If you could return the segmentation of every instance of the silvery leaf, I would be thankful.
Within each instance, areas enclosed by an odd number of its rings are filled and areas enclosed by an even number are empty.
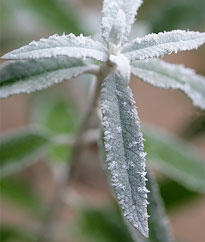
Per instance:
[[[140,7],[143,1],[141,0],[104,0],[103,2],[102,19],[102,23],[101,27],[102,31],[102,36],[108,44],[111,30],[117,21],[116,22],[117,15],[119,15],[119,11],[125,15],[125,23],[124,20],[125,26],[121,26],[120,30],[124,28],[122,42],[125,42],[131,30],[131,27],[135,20],[135,17],[137,13],[138,8]],[[123,14],[120,14],[121,18]]]
[[[92,58],[101,61],[105,62],[107,60],[107,56],[106,49],[102,43],[95,41],[88,37],[81,36],[75,36],[73,33],[68,35],[61,35],[63,36],[55,35],[51,36],[47,39],[43,38],[38,41],[33,41],[29,44],[18,49],[10,52],[4,55],[1,59],[29,59],[50,58],[60,56],[74,57],[80,59]]]
[[[161,60],[157,60],[141,61],[137,61],[132,64],[132,72],[135,76],[152,85],[158,87],[163,88],[167,88],[178,89],[184,92],[192,101],[194,105],[200,107],[201,109],[205,109],[205,77],[197,74],[196,75],[195,71],[189,68],[186,68],[182,65],[170,64],[165,62]]]
[[[140,122],[131,90],[124,82],[121,77],[114,73],[108,76],[104,81],[102,88],[101,97],[102,122],[104,130],[104,143],[107,165],[111,175],[111,182],[116,192],[116,196],[125,216],[134,227],[137,228],[146,238],[148,235],[148,226],[147,203],[147,191],[145,181],[145,159],[146,153],[144,153],[143,139],[140,127]]]
[[[122,53],[131,61],[136,60],[140,60],[152,58],[161,57],[167,54],[176,53],[182,51],[196,49],[201,45],[205,43],[205,33],[195,32],[191,31],[175,30],[173,31],[155,34],[150,34],[142,38],[137,38],[130,43],[126,44],[122,49]]]
[[[5,98],[13,94],[28,93],[40,90],[48,87],[54,84],[59,83],[66,79],[70,79],[75,77],[81,74],[89,69],[89,65],[87,65],[81,61],[76,59],[72,59],[67,57],[58,57],[50,59],[33,60],[21,61],[11,61],[0,65],[0,98]]]

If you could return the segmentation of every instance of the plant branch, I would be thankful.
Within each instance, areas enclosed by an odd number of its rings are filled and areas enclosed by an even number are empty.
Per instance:
[[[99,130],[97,127],[96,129],[92,129],[86,130],[82,136],[81,141],[81,145],[86,145],[94,143],[98,140],[99,136]],[[66,145],[73,146],[75,144],[76,140],[77,139],[75,135],[59,135],[55,137],[54,137],[52,141],[55,143],[59,145]]]
[[[93,93],[90,100],[90,105],[89,103],[88,108],[81,127],[76,139],[76,141],[73,148],[73,154],[71,160],[71,166],[69,170],[68,183],[72,182],[71,181],[71,179],[73,179],[75,174],[79,156],[81,150],[83,146],[84,145],[82,141],[85,133],[88,128],[90,128],[90,124],[93,116],[93,114],[96,110],[98,105],[98,101],[100,94],[101,86],[103,79],[104,79],[102,74],[101,73],[101,69],[99,69],[98,72],[97,79],[95,85],[95,89],[94,87]]]
[[[67,188],[71,181],[71,174],[75,173],[76,165],[77,167],[78,156],[83,146],[96,141],[96,140],[99,135],[99,129],[89,130],[91,121],[93,114],[97,109],[101,86],[103,80],[103,76],[101,73],[101,68],[93,65],[93,67],[88,72],[88,73],[97,75],[97,79],[95,85],[86,114],[79,132],[76,138],[70,135],[66,136],[59,136],[52,141],[60,143],[73,144],[73,153],[71,161],[71,167],[67,164],[68,169],[62,169],[62,174],[58,177],[57,182],[56,188],[53,200],[50,204],[44,216],[42,221],[41,226],[37,234],[37,238],[36,242],[54,241],[53,235],[52,231],[53,223],[56,217],[59,213],[62,208],[64,203],[62,198],[64,193],[68,194],[67,193]]]

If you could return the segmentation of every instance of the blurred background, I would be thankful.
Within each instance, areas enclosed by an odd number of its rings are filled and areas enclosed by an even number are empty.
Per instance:
[[[106,242],[128,242],[132,240],[122,222],[108,185],[98,155],[96,144],[92,144],[84,148],[78,157],[80,161],[68,195],[64,194],[64,204],[60,208],[52,207],[56,197],[61,196],[58,189],[59,179],[72,152],[72,147],[68,148],[64,145],[54,147],[46,157],[42,157],[36,162],[22,171],[6,177],[1,180],[1,206],[0,210],[1,218],[1,241],[36,241],[36,237],[41,238],[43,233],[50,233],[51,237],[48,241],[69,242],[99,241]],[[0,0],[0,55],[26,44],[32,41],[55,34],[69,33],[91,35],[98,37],[101,15],[102,0]],[[82,119],[87,106],[89,86],[91,77],[87,75],[58,85],[31,95],[22,95],[14,96],[0,102],[0,129],[1,135],[31,125],[45,127],[55,133],[76,133]],[[162,90],[150,86],[132,77],[131,85],[142,123],[147,123],[166,130],[186,141],[193,145],[199,154],[205,157],[205,112],[193,106],[190,100],[178,91]],[[205,237],[205,208],[204,197],[198,192],[190,189],[158,172],[156,172],[160,187],[160,191],[165,204],[166,210],[170,218],[172,228],[178,242],[203,242]],[[135,26],[134,24],[132,37],[139,36],[152,32],[168,31],[174,29],[179,29],[205,31],[205,0],[145,0],[140,9]],[[183,52],[179,54],[167,56],[165,60],[195,69],[197,73],[205,75],[205,45],[196,51]],[[50,225],[48,221],[53,221]]]

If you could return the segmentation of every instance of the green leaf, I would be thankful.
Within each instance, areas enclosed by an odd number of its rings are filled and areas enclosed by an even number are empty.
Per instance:
[[[156,9],[151,8],[150,14],[147,14],[149,18],[150,22],[152,26],[152,32],[157,33],[163,31],[169,31],[173,29],[177,29],[179,28],[186,29],[190,28],[194,30],[201,27],[204,27],[205,17],[205,1],[203,0],[183,0],[177,1],[179,0],[174,0],[170,1],[166,0],[167,1],[160,1],[160,8],[154,8]]]
[[[38,41],[32,41],[31,43],[16,50],[14,50],[4,55],[1,59],[13,59],[11,60],[19,59],[17,60],[24,59],[32,59],[53,58],[59,56],[73,57],[80,59],[92,58],[104,62],[108,60],[108,56],[107,51],[105,47],[101,42],[95,41],[89,37],[84,37],[83,35],[77,36],[73,34],[65,35],[65,34],[60,36],[56,34],[51,36],[47,39],[43,38]]]
[[[202,111],[202,113],[193,118],[192,116],[191,120],[183,127],[181,134],[184,138],[190,140],[195,138],[201,136],[205,135],[205,112],[203,113]]]
[[[18,0],[16,4],[14,5],[17,9],[17,7],[21,8],[26,7],[26,11],[31,10],[35,12],[41,19],[48,23],[53,27],[57,29],[57,31],[61,33],[64,31],[68,33],[71,32],[75,34],[79,34],[83,31],[81,27],[80,21],[77,16],[77,11],[76,13],[75,9],[70,1],[65,2],[69,6],[65,8],[65,4],[58,2],[60,1],[52,0]],[[19,4],[20,1],[20,6]]]
[[[104,0],[103,2],[102,19],[102,23],[101,27],[102,31],[102,35],[104,39],[108,44],[109,42],[110,32],[112,35],[113,26],[115,22],[116,18],[120,11],[125,14],[124,19],[125,17],[125,23],[123,23],[124,31],[122,38],[123,42],[125,42],[131,30],[131,27],[135,20],[135,17],[137,13],[138,8],[140,7],[143,1],[141,0],[124,0],[120,1],[112,0]],[[122,21],[122,19],[118,20]],[[120,15],[121,17],[122,18],[122,15]]]
[[[50,146],[50,143],[47,136],[40,131],[30,130],[21,130],[23,131],[14,132],[6,136],[2,136],[0,140],[0,167],[1,171],[0,176],[1,178],[9,175],[16,172],[20,171],[37,160],[41,157],[46,153],[47,153]]]
[[[9,62],[5,63],[0,66],[0,98],[5,98],[11,95],[15,94],[24,93],[28,93],[40,90],[61,82],[66,79],[70,79],[75,77],[81,74],[89,69],[89,66],[78,60],[65,57],[57,57],[57,58],[38,60],[34,60],[13,62]]]
[[[148,126],[144,126],[143,133],[146,140],[145,145],[145,149],[148,154],[147,158],[150,165],[162,172],[172,179],[189,188],[202,193],[205,191],[205,181],[204,177],[205,171],[205,166],[204,159],[196,152],[192,146],[176,137],[163,131],[159,129],[154,129]]]
[[[113,73],[108,76],[104,81],[101,94],[101,106],[103,117],[102,121],[104,130],[104,142],[106,157],[106,161],[112,177],[111,181],[116,193],[117,198],[124,214],[134,227],[138,229],[144,236],[148,237],[147,200],[147,190],[145,186],[145,157],[142,134],[140,130],[140,127],[138,115],[132,93],[130,88],[125,85],[124,82],[117,74]]]
[[[24,230],[24,231],[20,228],[12,225],[2,224],[0,226],[0,234],[1,242],[34,242],[34,239],[27,233],[25,229]]]
[[[131,43],[125,44],[122,49],[122,53],[131,61],[136,60],[142,60],[146,59],[162,57],[167,54],[176,53],[180,51],[191,50],[197,48],[205,43],[205,33],[195,32],[191,31],[175,30],[173,31],[155,34],[153,33],[146,36],[142,38],[138,38],[134,39]]]
[[[41,127],[50,131],[52,136],[55,136],[69,134],[74,134],[78,131],[80,122],[79,112],[77,106],[71,101],[56,93],[51,91],[43,94],[39,94],[35,97],[34,104],[32,110],[32,121],[36,124],[40,125]],[[72,152],[72,148],[67,145],[53,144],[50,152],[49,153],[49,159],[59,162],[64,162],[68,160]]]
[[[205,77],[197,74],[196,75],[195,71],[189,68],[186,68],[182,65],[169,64],[161,60],[155,60],[143,61],[139,61],[132,64],[132,73],[139,78],[148,83],[154,86],[161,88],[166,88],[177,89],[182,91],[192,100],[194,105],[199,107],[205,110]]]
[[[36,96],[34,102],[33,101],[32,117],[32,121],[36,123],[44,128],[49,129],[52,133],[57,134],[61,134],[74,133],[78,130],[79,126],[79,116],[78,112],[77,107],[72,101],[64,97],[63,96],[51,91],[51,92],[41,94],[41,93]]]
[[[181,205],[182,205],[186,204],[184,203],[193,202],[191,201],[197,198],[201,196],[199,195],[204,195],[192,190],[191,190],[184,186],[173,180],[169,179],[165,178],[167,179],[160,180],[159,183],[160,189],[160,193],[163,199],[164,203],[166,209],[171,210],[169,209],[174,209]]]
[[[40,217],[42,214],[44,207],[42,202],[40,198],[36,192],[35,194],[33,187],[30,185],[24,180],[19,178],[17,179],[9,177],[0,180],[0,184],[1,198],[5,200],[5,201],[9,203],[17,206],[30,212],[34,215]]]

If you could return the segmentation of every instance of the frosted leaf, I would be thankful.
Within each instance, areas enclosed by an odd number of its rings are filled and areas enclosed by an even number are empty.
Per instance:
[[[170,64],[165,62],[161,60],[157,60],[141,61],[137,61],[132,64],[132,73],[139,78],[152,85],[158,87],[163,88],[167,88],[178,89],[182,91],[192,100],[194,105],[200,107],[201,109],[205,109],[205,77],[197,74],[196,75],[195,71],[189,68],[186,68],[182,65]]]
[[[28,93],[43,89],[48,87],[54,84],[59,83],[66,79],[70,79],[75,77],[81,74],[89,69],[89,66],[85,64],[79,60],[66,57],[58,57],[50,59],[33,60],[23,61],[11,61],[0,65],[0,98],[5,98],[13,94]]]
[[[137,38],[130,43],[123,46],[122,52],[130,61],[137,60],[141,60],[151,58],[161,57],[167,54],[176,53],[182,51],[196,49],[201,45],[205,43],[205,33],[195,32],[191,31],[176,30],[157,34],[150,34],[142,38]]]
[[[131,70],[130,65],[128,60],[124,55],[120,54],[121,55],[110,55],[109,59],[111,63],[115,64],[116,66],[116,70],[121,77],[123,78],[124,82],[127,85],[128,84],[130,80]]]
[[[73,34],[63,35],[62,36],[56,35],[51,36],[46,39],[43,38],[38,41],[33,41],[29,44],[18,49],[10,52],[4,55],[1,59],[29,59],[50,58],[60,56],[74,57],[80,59],[92,58],[101,61],[105,62],[108,58],[107,56],[106,49],[102,43],[95,41],[88,37],[85,37],[81,35],[77,37]]]
[[[109,42],[110,33],[112,28],[115,23],[116,18],[119,12],[119,9],[123,11],[125,15],[125,23],[124,34],[122,37],[122,42],[125,42],[131,30],[131,27],[135,20],[135,17],[137,13],[138,8],[140,7],[143,1],[141,0],[105,0],[103,1],[102,20],[101,28],[102,32],[102,36],[107,43]]]
[[[115,20],[111,30],[110,32],[109,41],[109,45],[113,43],[120,46],[123,39],[125,30],[126,22],[126,18],[125,14],[123,10],[119,9]]]
[[[111,182],[116,192],[116,196],[125,216],[135,228],[137,228],[144,236],[148,237],[148,226],[147,203],[147,192],[145,181],[145,158],[142,134],[140,128],[140,122],[131,90],[127,85],[124,85],[123,80],[117,74],[113,73],[108,76],[105,80],[102,87],[101,97],[102,122],[104,130],[104,144],[107,164],[111,177]],[[113,137],[110,139],[110,134]]]

